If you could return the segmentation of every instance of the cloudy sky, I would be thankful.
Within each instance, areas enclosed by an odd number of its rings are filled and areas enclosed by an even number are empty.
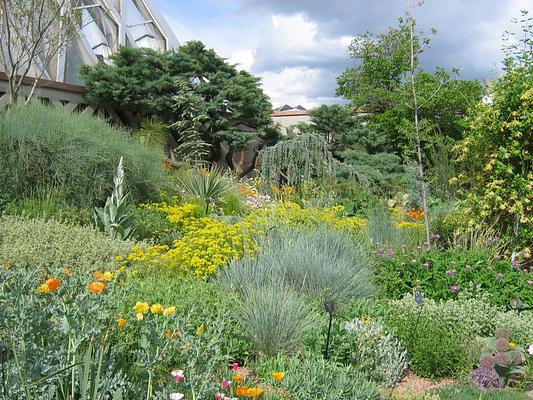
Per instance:
[[[341,101],[335,95],[336,77],[352,63],[347,54],[347,46],[355,35],[366,32],[385,32],[389,26],[395,26],[398,18],[403,14],[407,0],[154,0],[181,42],[198,39],[240,67],[262,77],[263,87],[275,106],[287,103],[292,105],[301,104],[308,107]],[[520,16],[520,10],[528,9],[533,14],[533,0],[426,0],[424,6],[415,10],[420,30],[437,29],[437,34],[432,40],[431,48],[423,55],[425,67],[432,69],[436,66],[448,68],[459,67],[462,77],[470,79],[492,78],[497,74],[502,57],[501,48],[503,32],[514,27],[510,20]]]

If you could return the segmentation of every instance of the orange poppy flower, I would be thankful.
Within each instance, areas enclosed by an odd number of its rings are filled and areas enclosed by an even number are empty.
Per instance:
[[[279,382],[284,378],[285,374],[285,372],[279,371],[274,371],[273,373],[272,371],[272,376],[275,381],[275,382]]]
[[[248,391],[249,387],[247,386],[237,386],[235,392],[236,395],[239,396],[244,396],[248,394]]]
[[[123,328],[126,324],[126,320],[123,318],[119,318],[117,321],[117,325],[121,328]]]
[[[263,389],[259,388],[249,388],[247,391],[246,395],[250,397],[255,399],[260,397],[262,395],[263,391]]]
[[[61,285],[61,281],[59,279],[55,278],[51,278],[46,281],[46,285],[48,289],[50,292],[54,292],[58,290],[59,289]]]
[[[100,295],[104,290],[106,288],[106,284],[103,282],[91,282],[87,284],[87,290],[94,294]]]
[[[232,379],[233,381],[239,384],[240,384],[242,380],[242,376],[237,374],[232,377]]]

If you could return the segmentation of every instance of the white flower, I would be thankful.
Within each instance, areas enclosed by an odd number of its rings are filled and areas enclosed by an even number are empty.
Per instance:
[[[170,396],[169,400],[180,400],[184,399],[185,395],[181,393],[171,393]]]
[[[533,344],[531,344],[528,349],[528,353],[533,356]]]

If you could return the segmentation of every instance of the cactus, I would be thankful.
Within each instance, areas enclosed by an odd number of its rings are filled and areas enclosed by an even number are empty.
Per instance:
[[[134,217],[131,213],[131,209],[127,202],[128,198],[128,194],[124,194],[124,179],[123,160],[121,156],[114,178],[114,188],[112,193],[107,199],[104,208],[95,207],[94,212],[94,219],[97,228],[107,233],[110,237],[125,240],[129,238],[135,231],[135,224]]]

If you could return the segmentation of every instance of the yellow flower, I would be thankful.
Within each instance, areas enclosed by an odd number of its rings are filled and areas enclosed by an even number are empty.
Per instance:
[[[361,322],[364,324],[368,324],[370,319],[369,320],[369,316],[367,315],[363,315],[361,319]]]
[[[108,281],[112,279],[114,275],[110,272],[106,272],[102,273],[102,272],[97,271],[93,274],[95,278],[95,279],[99,281]]]
[[[136,314],[136,318],[138,321],[142,321],[144,318],[144,314],[142,313],[138,313]]]
[[[150,311],[154,314],[161,314],[159,313],[163,312],[164,308],[161,304],[157,303],[159,304],[154,304],[150,307]]]
[[[205,331],[206,330],[204,325],[203,324],[199,326],[196,330],[196,335],[202,335]]]
[[[137,302],[135,306],[134,305],[134,310],[136,314],[144,314],[148,312],[150,308],[148,303],[144,302]]]
[[[510,341],[508,344],[510,348],[514,348],[516,347],[516,343],[514,341]]]
[[[263,391],[263,389],[259,388],[249,388],[247,391],[246,395],[255,399],[260,397],[262,395]]]
[[[42,293],[48,293],[51,291],[46,283],[44,283],[37,288],[37,292]]]
[[[239,384],[242,382],[242,375],[237,374],[232,377],[232,381],[233,381]]]
[[[284,378],[285,374],[285,372],[279,371],[273,371],[272,374],[272,376],[275,381],[275,382],[279,382]]]
[[[119,255],[120,256],[117,256],[115,257],[115,261],[119,262],[123,260],[123,257]]]
[[[166,317],[171,315],[175,313],[176,309],[175,305],[167,308],[166,307],[163,311],[163,315]]]
[[[126,322],[127,321],[123,318],[119,318],[118,320],[117,318],[117,325],[121,328],[123,328],[125,326]]]

